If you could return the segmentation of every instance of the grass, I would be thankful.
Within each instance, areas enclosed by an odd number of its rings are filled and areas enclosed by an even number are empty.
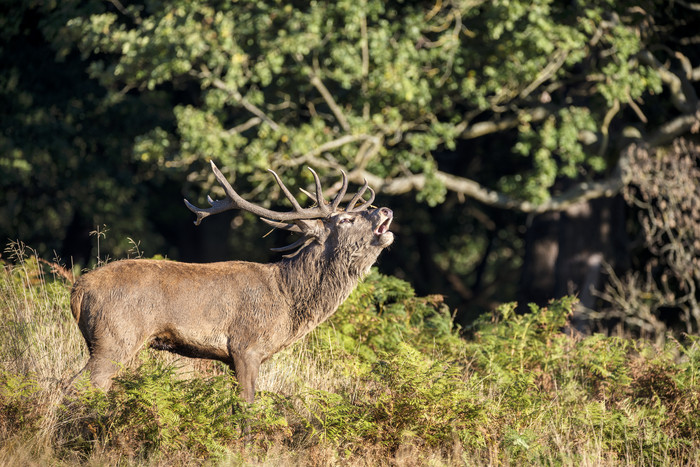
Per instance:
[[[416,297],[408,283],[373,272],[327,323],[262,366],[257,401],[251,408],[240,402],[234,377],[221,365],[147,350],[121,372],[112,390],[106,394],[78,381],[77,390],[64,394],[63,386],[87,361],[86,349],[69,309],[69,275],[50,273],[50,266],[20,244],[11,246],[0,277],[0,465],[502,465],[696,465],[700,455],[700,341],[691,335],[683,343],[671,340],[661,349],[645,341],[596,335],[580,339],[562,332],[575,301],[568,297],[520,316],[510,303],[488,314],[460,336],[439,296]]]

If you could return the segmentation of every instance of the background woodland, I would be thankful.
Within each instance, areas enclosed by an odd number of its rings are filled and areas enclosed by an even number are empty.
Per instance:
[[[700,457],[700,108],[700,4],[691,0],[620,0],[240,1],[23,1],[0,3],[0,309],[0,465],[694,465]],[[242,405],[233,375],[220,365],[145,351],[124,370],[108,394],[84,385],[67,394],[62,385],[83,366],[88,354],[69,309],[69,290],[74,277],[105,262],[132,256],[198,262],[236,259],[273,262],[278,256],[268,249],[290,243],[288,236],[239,211],[218,215],[196,228],[182,198],[205,206],[207,194],[224,197],[208,166],[212,159],[241,194],[256,203],[283,210],[287,203],[266,169],[275,169],[291,189],[314,188],[308,166],[320,173],[329,196],[339,189],[341,168],[355,185],[367,180],[377,192],[376,204],[393,208],[396,240],[367,278],[329,321],[262,367],[258,403]]]
[[[245,215],[234,213],[195,229],[181,198],[203,201],[206,193],[223,196],[207,166],[211,158],[238,189],[256,202],[285,205],[265,168],[275,169],[290,186],[309,187],[311,166],[337,189],[342,168],[355,184],[367,179],[379,194],[378,203],[395,209],[397,244],[381,258],[381,271],[410,281],[420,294],[444,294],[462,324],[501,303],[514,300],[544,304],[552,297],[579,294],[576,324],[583,331],[622,324],[631,331],[662,338],[668,328],[697,333],[700,320],[698,302],[700,205],[697,150],[700,6],[687,1],[422,1],[254,2],[155,1],[121,3],[117,1],[5,2],[0,19],[0,239],[21,241],[68,267],[93,265],[98,257],[122,258],[137,251],[184,261],[207,261],[229,259],[272,260],[269,248],[287,240]]]

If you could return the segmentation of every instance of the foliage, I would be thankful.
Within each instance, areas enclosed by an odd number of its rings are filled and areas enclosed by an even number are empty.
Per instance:
[[[331,318],[318,331],[318,348],[323,352],[324,342],[331,341],[342,342],[345,352],[359,355],[364,360],[370,363],[376,362],[379,354],[396,352],[404,342],[410,342],[412,347],[423,353],[442,352],[454,357],[453,352],[458,352],[460,340],[455,332],[450,310],[444,305],[442,296],[416,297],[412,287],[406,282],[396,278],[380,274],[373,268],[369,275]]]
[[[3,369],[0,372],[0,433],[10,433],[25,430],[31,431],[36,429],[40,416],[34,405],[34,401],[40,389],[35,379],[28,375],[11,373]]]
[[[373,272],[336,315],[308,337],[268,363],[304,368],[303,378],[269,393],[264,387],[251,408],[240,401],[234,378],[220,366],[187,371],[184,360],[162,360],[163,353],[147,352],[121,372],[109,394],[92,388],[84,380],[65,396],[56,380],[43,377],[39,358],[5,367],[0,374],[0,458],[5,463],[81,463],[196,464],[216,462],[243,464],[294,462],[299,464],[368,463],[427,464],[432,462],[477,464],[490,463],[554,464],[580,462],[611,465],[692,463],[700,452],[700,345],[695,337],[683,343],[672,341],[660,348],[646,342],[599,335],[579,339],[564,331],[575,300],[569,298],[517,315],[513,304],[505,304],[467,330],[470,337],[463,340],[449,324],[450,318],[436,297],[416,297],[408,283]],[[45,328],[63,318],[49,307],[51,281],[16,281],[16,277],[28,277],[35,264],[29,261],[5,266],[1,290],[26,290],[22,319],[40,321]],[[56,367],[71,367],[64,380],[79,370],[82,362],[59,352],[51,360]],[[69,348],[62,340],[81,341],[77,332],[53,337],[52,344]],[[0,343],[2,362],[13,352],[11,343],[5,338]],[[41,329],[28,328],[30,342],[40,337]],[[56,309],[68,314],[65,302]],[[12,310],[2,307],[3,316]]]
[[[697,365],[693,362],[699,349],[695,338],[684,345],[674,341],[661,350],[645,342],[616,337],[605,337],[599,334],[580,339],[562,332],[575,301],[571,298],[553,302],[546,308],[531,306],[531,313],[519,315],[514,314],[514,304],[507,304],[495,311],[491,319],[482,319],[474,328],[474,339],[468,343],[476,372],[486,380],[495,382],[491,397],[501,398],[507,411],[499,415],[506,424],[501,442],[514,458],[527,462],[543,462],[546,448],[541,436],[531,426],[541,427],[542,420],[548,419],[563,425],[558,428],[591,437],[589,430],[600,430],[602,448],[619,461],[629,457],[624,447],[629,440],[635,440],[641,447],[639,462],[659,463],[670,453],[684,453],[690,447],[697,446],[696,435],[683,439],[677,437],[678,433],[697,423],[695,415],[688,416],[700,402],[697,381]],[[677,400],[681,384],[688,398],[681,402]],[[687,353],[688,358],[676,363],[678,352]],[[555,455],[558,463],[564,459]]]
[[[394,353],[386,355],[371,366],[370,371],[362,375],[364,386],[358,393],[350,394],[310,390],[302,395],[305,409],[311,414],[312,426],[318,425],[321,438],[345,447],[372,442],[391,452],[396,451],[402,444],[411,443],[436,447],[458,440],[466,446],[478,447],[484,444],[477,431],[479,423],[486,422],[485,406],[478,399],[478,394],[465,384],[461,368],[453,362],[434,361],[408,344],[402,343]]]
[[[70,273],[59,266],[41,259],[29,248],[21,242],[12,242],[5,251],[10,262],[0,261],[0,343],[0,359],[5,369],[22,374],[33,374],[41,380],[52,380],[66,376],[67,369],[82,359],[85,353],[80,342],[75,340],[80,334],[76,327],[69,306],[69,292],[66,286],[66,281],[72,278]]]
[[[535,305],[530,305],[531,312],[527,314],[516,314],[516,303],[505,304],[496,309],[492,316],[484,315],[474,325],[476,330],[474,344],[475,357],[474,364],[483,367],[485,373],[494,378],[505,376],[510,379],[498,382],[507,385],[514,384],[522,386],[517,389],[523,391],[522,384],[534,385],[538,376],[551,373],[558,367],[561,360],[567,353],[567,345],[570,341],[561,331],[566,324],[576,299],[566,297],[547,306],[541,309]]]
[[[623,192],[627,203],[635,210],[639,220],[639,229],[636,233],[646,252],[637,259],[639,263],[635,269],[619,277],[612,268],[608,268],[611,279],[599,296],[612,304],[610,308],[594,315],[597,319],[621,320],[628,328],[662,342],[668,330],[681,327],[684,332],[697,334],[700,330],[700,221],[700,147],[695,143],[680,139],[668,150],[651,151],[643,147],[633,147],[629,149],[631,163],[638,168],[631,176],[631,183]],[[678,310],[677,316],[669,310]]]
[[[631,58],[645,46],[637,33],[639,18],[620,15],[615,22],[606,19],[626,11],[629,5],[590,1],[580,7],[543,0],[535,2],[409,2],[360,1],[276,3],[155,1],[75,15],[65,26],[89,63],[89,74],[109,90],[110,101],[120,101],[125,90],[137,89],[145,94],[169,86],[200,90],[196,100],[178,103],[172,109],[176,122],[176,132],[160,126],[138,138],[134,158],[151,164],[189,167],[204,157],[217,159],[231,173],[247,175],[268,167],[284,168],[288,178],[305,163],[366,169],[379,177],[400,177],[403,171],[425,174],[427,180],[418,195],[432,206],[445,198],[444,186],[432,176],[437,168],[434,152],[453,149],[472,119],[498,117],[508,105],[522,112],[515,151],[533,161],[529,173],[504,177],[501,184],[508,191],[533,200],[546,201],[557,177],[577,178],[580,174],[600,172],[608,166],[603,156],[585,150],[577,135],[606,127],[605,117],[609,108],[661,90],[661,81],[654,69]],[[597,83],[582,99],[573,98],[577,86],[570,83],[567,91],[542,85],[570,80],[576,74],[583,83],[588,76]],[[528,118],[526,112],[546,100],[557,110],[540,123]],[[333,158],[326,158],[324,152],[332,150]]]
[[[155,246],[162,246],[162,237],[154,233],[148,219],[149,209],[144,182],[151,178],[130,162],[130,146],[123,141],[134,138],[157,122],[162,121],[161,96],[125,96],[118,105],[105,105],[106,90],[87,76],[84,62],[72,50],[62,30],[70,15],[91,9],[76,2],[26,2],[4,2],[0,15],[3,25],[0,37],[0,102],[4,110],[0,118],[0,170],[3,174],[0,184],[0,230],[3,240],[20,238],[36,247],[44,255],[57,254],[72,255],[83,264],[91,258],[90,244],[84,241],[96,225],[108,224],[115,235],[106,240],[106,245],[113,254],[124,255],[128,248],[124,239],[128,237],[146,238]]]
[[[188,211],[178,202],[182,195],[205,204],[204,193],[224,195],[209,172],[208,159],[215,160],[243,195],[266,204],[276,202],[281,192],[262,169],[275,168],[292,187],[313,184],[304,166],[312,166],[327,180],[344,168],[354,184],[366,179],[389,200],[401,223],[404,248],[391,251],[382,270],[411,278],[422,294],[445,293],[450,304],[477,315],[482,304],[514,299],[522,257],[524,217],[513,213],[538,209],[579,189],[586,196],[599,196],[608,191],[594,189],[602,177],[616,178],[621,149],[641,139],[656,147],[691,131],[696,109],[698,52],[691,37],[699,25],[687,2],[589,0],[576,2],[463,0],[410,2],[381,0],[293,2],[146,0],[133,2],[16,0],[0,6],[0,103],[6,111],[0,117],[0,238],[23,238],[43,254],[86,266],[105,256],[124,257],[130,248],[126,238],[139,238],[148,255],[158,253],[183,260],[265,259],[263,229],[239,216],[212,221],[195,231]],[[88,236],[108,227],[100,255]],[[231,226],[236,229],[234,239],[222,243],[220,231]],[[466,195],[480,203],[464,203]]]
[[[187,379],[177,378],[174,366],[143,357],[142,364],[136,369],[127,371],[116,380],[114,389],[108,393],[89,387],[89,383],[78,384],[79,390],[75,398],[67,400],[61,417],[65,421],[66,431],[60,434],[66,440],[64,448],[89,452],[93,442],[98,441],[104,443],[106,447],[123,451],[125,456],[142,460],[154,454],[188,450],[195,458],[222,456],[227,446],[226,440],[237,438],[242,416],[241,409],[232,414],[232,408],[239,405],[231,378],[226,375]]]

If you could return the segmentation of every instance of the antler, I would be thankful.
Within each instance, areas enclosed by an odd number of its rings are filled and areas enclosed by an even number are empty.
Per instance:
[[[369,187],[368,183],[365,178],[363,186],[355,195],[348,204],[346,208],[346,212],[358,212],[367,209],[371,204],[374,200],[375,196],[375,192]],[[370,198],[362,203],[359,207],[355,207],[356,202],[361,199],[364,193],[368,188],[370,192]]]
[[[316,205],[310,208],[302,208],[298,202],[276,173],[270,170],[280,188],[292,205],[294,211],[282,212],[270,210],[245,200],[236,192],[215,164],[211,161],[212,170],[216,178],[223,188],[227,196],[224,200],[214,200],[209,196],[206,196],[211,208],[198,208],[185,199],[186,206],[198,216],[194,225],[199,225],[203,219],[213,214],[217,214],[232,209],[241,209],[252,213],[262,218],[262,220],[275,227],[297,232],[306,233],[309,229],[309,225],[302,221],[328,217],[337,211],[338,207],[348,188],[347,174],[341,170],[342,176],[342,186],[329,206],[325,200],[320,180],[316,172],[309,167],[309,169],[313,175],[316,187]],[[346,207],[346,211],[355,212],[366,209],[374,199],[374,191],[370,188],[371,198],[358,207],[354,207],[368,188],[367,181]]]
[[[302,208],[294,197],[274,171],[269,170],[287,198],[291,203],[294,210],[290,212],[279,212],[267,209],[243,199],[233,188],[217,167],[211,160],[211,166],[216,178],[223,188],[227,196],[225,200],[213,200],[208,195],[207,199],[211,208],[198,208],[185,199],[186,206],[197,215],[196,226],[206,217],[232,209],[241,209],[252,213],[263,218],[279,221],[293,221],[303,219],[311,219],[327,217],[332,212],[323,200],[323,195],[320,185],[320,181],[316,173],[312,170],[316,182],[318,206],[310,208]]]

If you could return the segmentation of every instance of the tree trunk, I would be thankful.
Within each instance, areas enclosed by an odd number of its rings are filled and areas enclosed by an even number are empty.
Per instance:
[[[604,261],[616,268],[626,268],[628,261],[628,242],[625,230],[625,205],[623,199],[618,196],[613,198],[603,198],[579,203],[562,212],[551,212],[536,216],[529,227],[526,236],[526,249],[518,296],[521,306],[531,302],[544,306],[550,299],[573,294],[577,295],[580,300],[571,322],[573,327],[580,332],[591,332],[590,326],[585,315],[585,309],[596,309],[596,298],[592,291],[602,286],[602,266]]]

